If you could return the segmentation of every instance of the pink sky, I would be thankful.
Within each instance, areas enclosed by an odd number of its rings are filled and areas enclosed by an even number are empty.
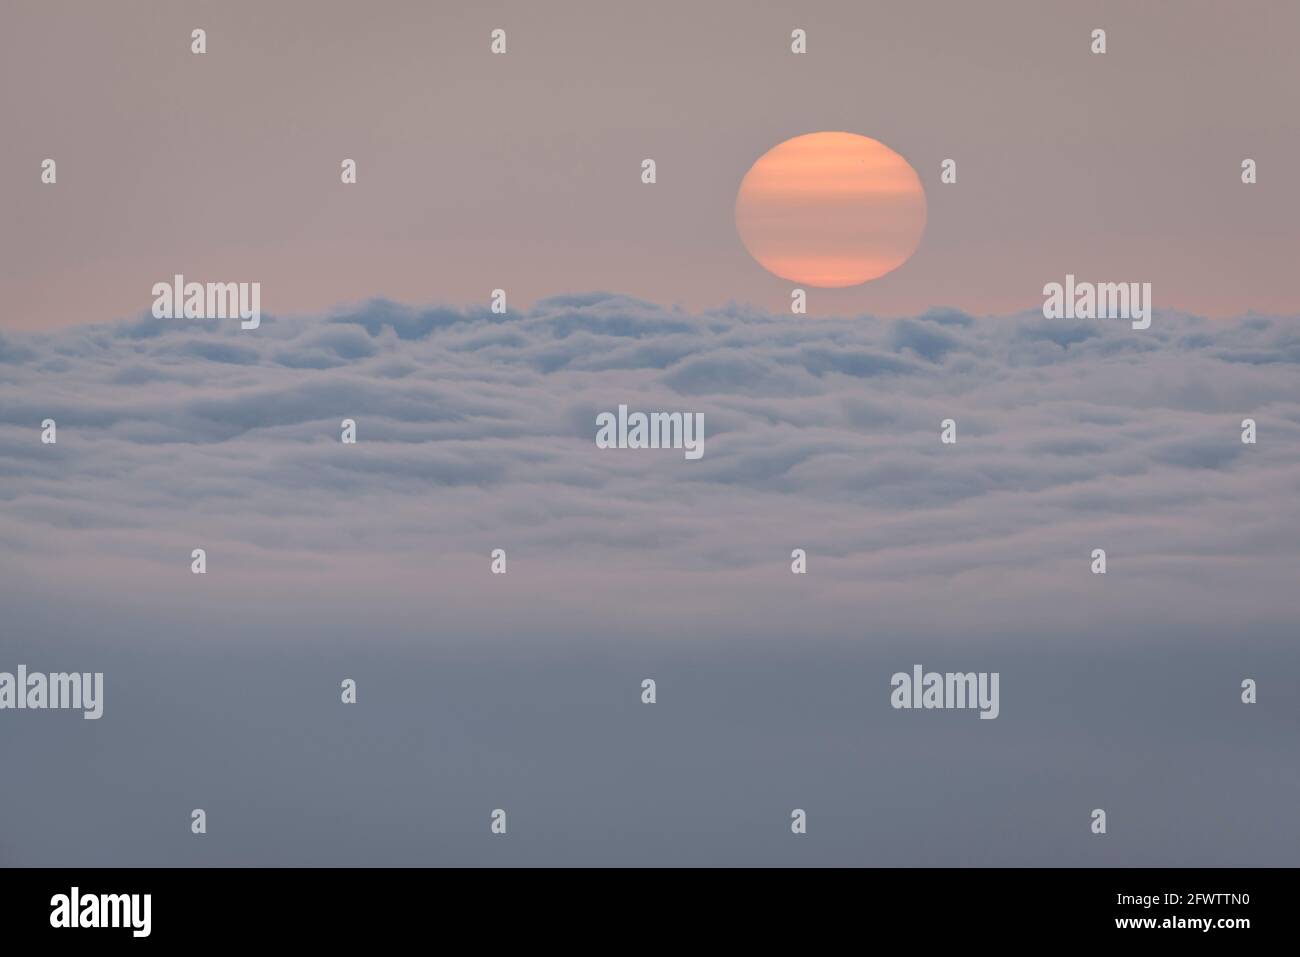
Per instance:
[[[1292,120],[1300,67],[1289,45],[1300,28],[1300,6],[1275,3],[1094,4],[1076,11],[1026,1],[938,11],[911,3],[713,4],[568,4],[562,17],[527,2],[449,9],[425,3],[152,3],[101,5],[20,1],[6,5],[0,40],[0,108],[7,129],[0,161],[0,286],[6,306],[0,328],[36,328],[136,315],[149,309],[151,284],[179,273],[198,281],[260,281],[267,313],[303,313],[379,295],[410,302],[487,303],[492,288],[505,288],[514,307],[554,294],[603,289],[700,310],[734,301],[787,309],[791,284],[768,274],[749,257],[734,228],[735,191],[752,162],[779,141],[815,130],[851,130],[884,142],[917,168],[928,196],[928,227],[917,253],[898,271],[857,288],[812,291],[808,314],[908,314],[947,304],[979,315],[1039,307],[1042,284],[1064,278],[1152,282],[1156,306],[1213,316],[1296,312],[1291,280],[1300,239],[1300,186],[1291,171],[1300,152],[1300,128]],[[1109,53],[1091,55],[1088,36],[1096,25],[1108,29]],[[491,56],[489,31],[506,28],[510,52]],[[191,28],[207,29],[209,53],[189,53]],[[1259,184],[1240,184],[1242,158],[1258,160]],[[359,162],[358,185],[338,182],[343,158]],[[808,54],[789,52],[792,28],[808,30]],[[40,162],[57,159],[58,185],[40,184]],[[939,184],[941,161],[957,160],[958,183]],[[656,159],[658,183],[641,184],[640,162]]]

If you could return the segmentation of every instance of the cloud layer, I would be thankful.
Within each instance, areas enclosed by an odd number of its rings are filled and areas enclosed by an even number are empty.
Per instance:
[[[520,316],[373,302],[318,319],[266,320],[255,334],[224,323],[144,321],[0,338],[0,666],[105,672],[105,717],[7,711],[0,763],[23,771],[0,795],[0,866],[4,864],[1242,864],[1295,864],[1295,573],[1300,542],[1300,335],[1295,320],[1260,318],[1218,323],[1160,314],[1151,328],[935,313],[897,321],[812,321],[734,310],[696,315],[602,294],[553,299]],[[891,710],[888,675],[914,665],[1001,673],[1001,716]],[[618,406],[705,414],[705,453],[597,450],[594,414]],[[511,812],[508,843],[487,834],[489,809]],[[790,808],[809,809],[808,839],[790,840]],[[188,809],[206,807],[213,834],[192,838]],[[1112,834],[1091,836],[1089,810],[1107,808]],[[490,575],[488,553],[499,546],[510,556],[507,576]],[[1242,677],[1260,679],[1260,704],[1238,702]],[[358,680],[359,704],[339,704],[341,677]],[[640,705],[640,680],[658,679],[659,704]],[[1093,547],[1108,550],[1108,575],[1088,573]],[[808,575],[790,574],[791,549],[808,550]],[[1241,445],[1240,421],[1257,419],[1259,444]],[[189,573],[193,547],[208,550],[208,574]],[[356,419],[359,445],[339,443],[342,419]],[[957,445],[939,443],[942,418],[958,421]],[[58,420],[58,445],[39,443],[44,418]]]
[[[1095,546],[1108,550],[1105,608],[1138,621],[1150,613],[1165,622],[1246,615],[1277,623],[1293,612],[1289,585],[1300,549],[1300,328],[1294,319],[1251,317],[1227,323],[1163,314],[1148,332],[1114,321],[1049,321],[1033,315],[978,319],[950,309],[895,321],[778,318],[739,308],[699,315],[606,294],[549,299],[523,315],[371,302],[319,318],[267,319],[255,334],[234,323],[151,319],[0,338],[0,534],[10,567],[31,582],[73,575],[127,597],[151,577],[186,582],[190,548],[205,547],[215,572],[267,596],[297,581],[389,589],[387,601],[416,601],[433,588],[446,609],[473,621],[493,582],[485,581],[488,551],[505,547],[521,587],[545,594],[572,592],[563,582],[584,581],[602,607],[737,620],[734,608],[784,607],[792,592],[823,607],[813,627],[839,629],[867,599],[875,619],[902,630],[954,623],[998,633],[1075,612],[1106,615],[1087,558]],[[623,403],[634,409],[704,412],[705,456],[691,463],[680,452],[596,450],[595,415]],[[788,555],[796,547],[809,551],[811,575],[792,582]],[[1241,444],[1242,418],[1258,420],[1258,445]],[[39,443],[39,423],[57,420],[58,445]],[[342,419],[357,420],[358,445],[340,444]],[[957,420],[957,445],[939,443],[943,418]],[[562,605],[555,626],[571,627],[582,603]],[[445,593],[424,576],[436,569]]]

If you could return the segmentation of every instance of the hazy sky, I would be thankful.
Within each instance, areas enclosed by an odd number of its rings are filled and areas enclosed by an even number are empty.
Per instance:
[[[1017,311],[1041,303],[1041,286],[1072,272],[1084,279],[1152,282],[1157,306],[1213,316],[1294,310],[1294,250],[1300,246],[1300,123],[1294,110],[1300,6],[1289,2],[1009,3],[713,2],[709,3],[155,2],[101,4],[10,0],[0,29],[0,111],[6,126],[0,159],[2,325],[39,328],[137,314],[149,308],[151,284],[179,272],[199,281],[261,281],[266,312],[304,312],[379,295],[407,302],[483,303],[500,286],[521,306],[548,295],[600,289],[698,309],[735,301],[785,309],[791,285],[764,272],[739,243],[732,216],[737,185],[753,161],[783,139],[806,132],[840,129],[876,138],[911,161],[926,188],[930,220],[916,255],[896,273],[858,288],[814,292],[811,313],[901,315],[944,304],[979,313]],[[508,54],[489,54],[489,30],[507,29]],[[209,53],[190,54],[190,29],[207,29]],[[355,188],[338,182],[344,157],[360,164]],[[1239,183],[1243,157],[1259,162],[1259,184]],[[1088,52],[1093,27],[1108,30],[1108,54]],[[39,183],[43,158],[57,159],[59,184]],[[958,161],[958,184],[939,184],[941,160]],[[789,52],[792,28],[808,30],[808,54]],[[657,160],[658,184],[641,184],[640,162]]]

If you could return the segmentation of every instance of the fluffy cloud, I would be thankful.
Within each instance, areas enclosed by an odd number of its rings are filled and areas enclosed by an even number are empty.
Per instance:
[[[12,594],[69,575],[138,597],[148,581],[188,574],[189,548],[206,547],[214,570],[266,595],[313,580],[330,589],[371,582],[390,601],[418,603],[435,568],[443,610],[471,619],[488,594],[487,551],[506,547],[520,586],[536,596],[593,589],[593,604],[645,613],[675,594],[678,607],[740,629],[736,609],[770,609],[785,628],[805,601],[819,602],[818,627],[849,629],[863,612],[897,630],[937,626],[1031,633],[1037,623],[1078,615],[1126,621],[1284,621],[1300,546],[1300,326],[1292,319],[1252,317],[1225,323],[1164,314],[1144,333],[1121,322],[1052,322],[1033,315],[977,319],[949,309],[895,321],[774,318],[737,307],[701,315],[593,293],[543,301],[527,313],[495,316],[483,310],[415,309],[380,300],[318,319],[266,319],[255,333],[228,322],[144,320],[0,338],[0,530]],[[703,412],[706,454],[694,463],[675,451],[602,451],[594,448],[595,414],[624,402],[635,409]],[[1091,548],[1106,547],[1112,566],[1104,587],[1086,571]],[[809,550],[812,574],[799,581],[787,569],[792,547]],[[582,620],[578,602],[554,606],[556,628]],[[939,444],[939,421],[957,419],[958,445]],[[39,423],[57,419],[58,445],[39,444]],[[358,421],[359,445],[339,443],[342,419]],[[1258,420],[1259,444],[1241,444],[1240,421]]]

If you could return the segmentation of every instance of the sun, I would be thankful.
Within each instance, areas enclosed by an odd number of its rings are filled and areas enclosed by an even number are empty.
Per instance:
[[[881,277],[905,263],[917,249],[926,224],[926,198],[917,173],[901,155],[874,139],[846,132],[815,132],[783,141],[759,158],[744,176],[736,196],[735,219],[740,238],[752,257],[777,277],[817,287],[850,287]]]

